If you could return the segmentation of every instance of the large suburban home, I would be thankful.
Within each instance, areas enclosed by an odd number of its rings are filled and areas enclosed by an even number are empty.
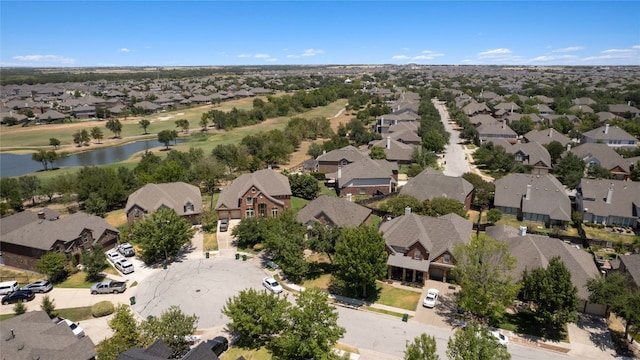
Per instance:
[[[535,142],[541,145],[546,145],[554,141],[557,141],[565,147],[572,141],[564,135],[553,128],[549,128],[544,130],[532,130],[524,135],[524,139],[528,142]]]
[[[383,148],[386,156],[386,160],[389,161],[395,162],[399,164],[410,165],[412,162],[412,156],[415,149],[413,145],[406,144],[396,140],[392,139],[389,134],[385,139],[371,141],[369,144],[369,150],[375,146]]]
[[[369,224],[372,212],[369,208],[362,206],[351,201],[351,197],[343,198],[339,198],[322,195],[308,203],[297,213],[296,217],[297,221],[308,226],[313,226],[314,223],[319,223],[326,226],[334,227],[357,227],[363,224]]]
[[[510,254],[516,258],[516,266],[509,274],[515,282],[521,281],[524,269],[531,271],[537,268],[546,268],[552,258],[558,256],[570,272],[572,282],[578,290],[579,305],[578,310],[585,313],[603,316],[606,309],[605,305],[588,302],[589,292],[586,286],[588,280],[598,277],[600,273],[596,266],[591,254],[580,248],[557,239],[546,236],[529,234],[506,225],[500,225],[486,228],[486,235],[508,244]]]
[[[636,228],[640,228],[639,218],[640,216],[640,182],[631,182],[618,180],[602,179],[587,179],[583,178],[577,188],[576,203],[577,210],[583,212],[583,221],[598,224],[622,226],[626,226]]]
[[[326,174],[327,178],[331,179],[335,179],[335,184],[336,190],[339,196],[347,196],[347,194],[358,195],[378,195],[387,194],[394,192],[397,184],[398,168],[398,164],[394,162],[390,162],[386,160],[373,160],[368,157],[363,159],[338,168],[336,173]]]
[[[82,252],[90,250],[96,245],[100,244],[104,248],[111,248],[117,243],[119,236],[119,231],[100,217],[80,212],[61,218],[55,216],[48,219],[47,214],[52,214],[52,211],[40,211],[36,214],[28,210],[0,219],[0,226],[1,232],[0,247],[2,251],[1,260],[3,264],[26,270],[35,270],[35,262],[48,252],[53,251],[64,253],[69,258],[73,257],[80,264]]]
[[[547,149],[537,142],[532,142],[530,143],[517,143],[505,148],[506,152],[514,155],[514,161],[521,164],[534,166],[531,173],[536,175],[549,173],[552,167],[551,157]]]
[[[517,133],[508,126],[503,122],[497,122],[495,123],[489,123],[480,125],[477,129],[480,142],[482,143],[493,140],[502,139],[509,141],[511,143],[515,143],[517,140]]]
[[[626,180],[630,173],[630,169],[628,161],[625,159],[612,148],[603,143],[585,143],[571,149],[569,151],[585,162],[587,167],[597,165],[599,165],[608,170],[612,173],[614,179],[621,180]]]
[[[421,118],[416,114],[411,111],[405,111],[407,112],[387,114],[379,116],[376,119],[375,131],[379,133],[385,133],[389,132],[389,128],[394,125],[402,123],[412,123],[417,122]]]
[[[274,217],[282,212],[291,208],[291,198],[292,194],[288,178],[285,176],[271,169],[264,169],[251,173],[243,174],[237,178],[228,186],[222,189],[215,208],[219,219],[243,219],[257,216],[264,217]]]
[[[640,116],[640,111],[639,109],[635,107],[630,105],[630,103],[626,103],[628,104],[615,104],[609,105],[609,111],[615,115],[620,117],[623,118],[627,115],[629,115],[634,118]]]
[[[128,223],[130,224],[142,219],[148,214],[159,209],[164,208],[172,209],[180,216],[188,220],[193,224],[197,224],[199,215],[203,212],[202,197],[199,187],[182,182],[172,182],[174,183],[150,184],[146,185],[129,195],[125,209]]]
[[[488,114],[490,113],[490,109],[486,104],[482,103],[472,102],[463,107],[463,109],[462,109],[466,115],[470,117],[475,115],[482,114]]]
[[[89,336],[77,337],[66,322],[54,323],[45,311],[38,310],[24,313],[0,322],[0,336],[2,336],[2,359],[34,359],[65,360],[69,359],[82,360],[93,360],[96,356],[95,345]]]
[[[619,255],[619,268],[616,270],[628,275],[630,279],[630,285],[635,288],[640,288],[640,254],[632,254],[628,255]]]
[[[555,226],[566,227],[571,219],[571,202],[565,191],[563,186],[556,178],[549,174],[540,175],[522,174],[511,174],[495,181],[495,195],[494,206],[505,214],[514,215],[521,220],[543,223],[546,227]]]
[[[466,210],[469,210],[473,199],[474,191],[473,185],[461,177],[456,177],[444,175],[442,171],[436,170],[432,168],[427,168],[410,180],[400,189],[399,194],[411,196],[421,202],[439,197],[444,197],[456,200],[463,204]]]
[[[453,249],[456,244],[469,244],[472,231],[472,222],[453,213],[435,218],[413,214],[408,209],[406,214],[381,224],[380,229],[384,237],[388,254],[388,278],[397,280],[423,284],[430,279],[436,279],[445,282],[453,280],[452,270],[456,262],[453,256]]]
[[[636,148],[638,140],[636,138],[617,126],[610,126],[608,123],[603,126],[583,133],[581,141],[583,143],[603,143],[615,148],[622,147],[629,147]]]
[[[318,171],[328,173],[336,172],[338,168],[362,159],[367,158],[367,155],[363,153],[354,146],[349,145],[339,149],[324,153],[316,158],[318,162]]]

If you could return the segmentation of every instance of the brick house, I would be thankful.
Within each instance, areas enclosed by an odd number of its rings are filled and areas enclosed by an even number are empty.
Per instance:
[[[132,224],[136,221],[143,219],[145,215],[162,208],[173,209],[180,216],[188,220],[193,224],[197,224],[198,220],[197,218],[203,211],[202,199],[199,187],[182,182],[172,182],[174,183],[152,184],[148,184],[129,195],[125,209],[128,224]]]
[[[335,174],[325,174],[329,178],[335,178],[335,182],[336,190],[339,196],[346,196],[347,194],[358,195],[368,195],[372,196],[377,195],[388,194],[395,191],[398,173],[398,163],[382,160],[373,160],[368,157],[363,159],[339,168]]]

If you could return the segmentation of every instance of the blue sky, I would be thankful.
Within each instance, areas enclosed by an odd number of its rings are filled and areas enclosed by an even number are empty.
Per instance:
[[[640,1],[407,1],[127,1],[27,1],[1,0],[0,5],[0,66],[51,66],[74,67],[111,66],[279,65],[288,64],[464,64],[561,65],[640,65]]]

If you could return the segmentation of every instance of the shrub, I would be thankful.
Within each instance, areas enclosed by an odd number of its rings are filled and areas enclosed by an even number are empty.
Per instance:
[[[19,302],[14,305],[14,312],[16,315],[20,315],[26,313],[27,309],[24,303]]]
[[[113,303],[109,301],[102,301],[97,303],[92,306],[91,310],[93,317],[101,317],[109,315],[113,313],[115,309]]]

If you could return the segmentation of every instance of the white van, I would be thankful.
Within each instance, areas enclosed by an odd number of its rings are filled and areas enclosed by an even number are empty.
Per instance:
[[[0,285],[0,295],[6,295],[14,292],[20,289],[19,286],[18,282],[14,280],[15,281],[11,281],[1,282]]]

